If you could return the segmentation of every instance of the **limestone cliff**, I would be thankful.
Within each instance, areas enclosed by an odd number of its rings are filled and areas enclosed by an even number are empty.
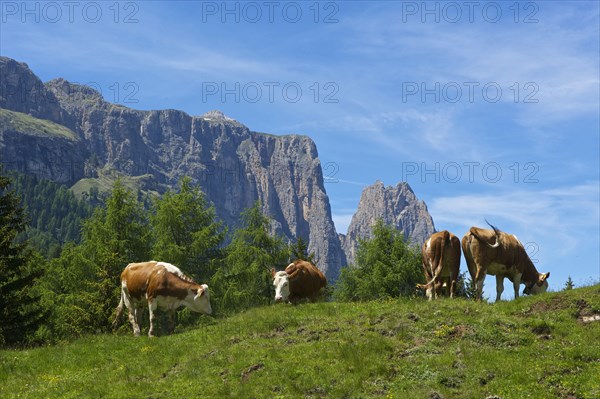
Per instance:
[[[348,263],[352,265],[355,260],[359,239],[368,239],[371,235],[372,227],[378,219],[382,219],[384,223],[393,226],[402,232],[409,242],[420,245],[435,231],[434,223],[423,201],[418,200],[408,183],[403,182],[394,187],[385,187],[383,183],[379,181],[363,190],[357,211],[353,216],[346,235],[339,235]]]
[[[259,199],[265,212],[272,218],[274,231],[293,241],[300,236],[309,243],[309,251],[314,252],[320,269],[331,279],[336,279],[346,260],[332,220],[328,197],[325,191],[321,166],[315,144],[309,137],[297,135],[275,136],[251,131],[246,126],[216,111],[195,117],[176,110],[141,111],[106,102],[99,93],[88,87],[72,84],[63,79],[55,79],[44,84],[29,70],[28,65],[0,56],[2,79],[0,86],[0,122],[0,161],[10,168],[73,185],[83,178],[95,178],[109,170],[132,176],[151,176],[144,179],[147,188],[160,192],[176,185],[181,177],[190,176],[202,189],[215,206],[218,217],[231,227],[236,227],[240,213]]]
[[[402,231],[411,242],[422,243],[435,229],[425,204],[418,200],[406,182],[387,188],[380,181],[365,189],[346,235],[337,234],[332,220],[329,200],[324,187],[323,174],[315,143],[307,136],[295,135],[277,136],[255,132],[218,111],[212,111],[198,117],[176,110],[140,111],[105,101],[100,93],[89,87],[73,84],[59,77],[44,84],[25,64],[0,56],[0,161],[8,168],[50,179],[73,186],[76,191],[99,182],[110,172],[124,174],[143,184],[143,189],[160,192],[176,186],[183,176],[190,176],[202,189],[215,207],[218,217],[233,229],[237,226],[240,213],[258,200],[266,213],[272,218],[273,231],[293,241],[300,237],[309,243],[309,251],[315,253],[319,268],[332,280],[336,279],[342,267],[354,261],[359,238],[369,238],[374,221],[381,219]]]

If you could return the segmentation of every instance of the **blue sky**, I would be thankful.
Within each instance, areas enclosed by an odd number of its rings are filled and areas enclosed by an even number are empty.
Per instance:
[[[258,132],[307,134],[317,143],[337,230],[344,233],[365,186],[380,180],[390,186],[407,179],[419,198],[426,202],[438,229],[447,229],[462,237],[471,225],[484,226],[484,218],[521,239],[540,271],[551,271],[550,287],[560,290],[569,274],[577,285],[600,280],[599,51],[599,9],[597,1],[476,2],[346,1],[201,2],[195,1],[106,2],[14,2],[1,3],[0,53],[26,63],[45,81],[58,77],[100,88],[106,100],[141,109],[181,109],[195,116],[216,108]],[[493,292],[494,282],[488,278],[486,292]]]

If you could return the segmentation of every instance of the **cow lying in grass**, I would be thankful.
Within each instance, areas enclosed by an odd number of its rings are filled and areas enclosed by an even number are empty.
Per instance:
[[[318,298],[319,293],[322,288],[326,287],[327,283],[326,277],[318,268],[308,261],[301,260],[297,260],[286,267],[285,271],[276,272],[274,268],[271,271],[273,279],[273,284],[275,288],[275,302],[290,302],[294,304],[305,298],[314,301]]]

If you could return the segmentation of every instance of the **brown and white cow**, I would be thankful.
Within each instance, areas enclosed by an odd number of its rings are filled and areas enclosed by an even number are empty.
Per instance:
[[[525,284],[524,294],[536,294],[546,292],[548,285],[547,279],[551,273],[539,273],[526,252],[525,248],[515,235],[505,233],[488,223],[493,230],[471,227],[468,233],[462,238],[462,247],[472,281],[476,283],[476,299],[481,299],[483,284],[486,274],[496,275],[496,302],[500,301],[501,295],[504,289],[503,281],[506,276],[513,283],[515,298],[519,298],[519,288],[521,283]]]
[[[276,290],[275,297],[275,302],[287,302],[296,303],[305,298],[315,301],[317,298],[321,289],[327,286],[327,280],[323,273],[318,268],[308,261],[301,260],[297,260],[288,265],[285,271],[276,272],[274,268],[271,271],[273,279],[273,284]]]
[[[129,312],[129,320],[133,328],[134,335],[139,337],[141,316],[144,306],[148,305],[150,316],[150,328],[148,333],[150,337],[154,336],[154,331],[157,308],[169,310],[171,318],[175,309],[183,305],[193,311],[208,314],[212,313],[208,288],[206,284],[199,285],[184,274],[176,266],[163,262],[150,261],[139,263],[129,263],[121,274],[121,299],[117,309],[117,314],[113,325],[113,329],[117,324],[123,311],[124,304]]]
[[[427,284],[417,284],[418,288],[425,289],[427,298],[431,300],[441,295],[444,287],[449,291],[449,296],[453,299],[460,268],[460,258],[461,254],[460,245],[460,240],[453,234],[446,230],[432,234],[422,247],[422,263]]]

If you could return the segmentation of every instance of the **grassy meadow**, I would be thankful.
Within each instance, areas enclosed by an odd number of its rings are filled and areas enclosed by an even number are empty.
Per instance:
[[[48,120],[35,118],[27,114],[12,111],[4,109],[0,109],[0,124],[6,129],[10,129],[30,135],[46,137],[53,137],[64,138],[74,141],[78,139],[76,134],[66,127]]]
[[[282,304],[258,308],[224,319],[202,316],[197,327],[158,338],[135,338],[129,334],[89,336],[63,345],[23,350],[0,350],[0,398],[153,398],[447,398],[483,398],[495,396],[505,399],[545,398],[593,399],[600,397],[600,321],[583,323],[583,316],[600,315],[600,285],[492,304],[458,299],[444,299],[429,303],[422,299],[407,299],[361,303],[319,303],[294,306]]]

